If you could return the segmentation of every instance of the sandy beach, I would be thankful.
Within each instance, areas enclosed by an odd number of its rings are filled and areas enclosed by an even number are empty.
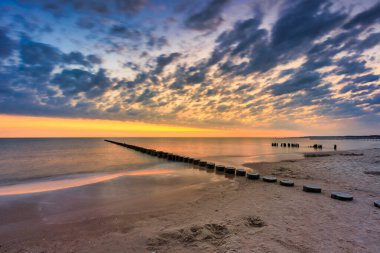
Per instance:
[[[93,206],[86,205],[86,199],[72,198],[80,195],[82,191],[97,192],[103,184],[112,184],[116,190],[123,182],[123,178],[82,187],[13,200],[9,198],[1,200],[0,252],[380,252],[380,209],[373,206],[373,201],[380,198],[380,149],[323,153],[300,160],[292,160],[273,163],[264,163],[244,164],[263,175],[273,175],[280,179],[289,178],[295,181],[295,187],[291,188],[261,181],[253,181],[238,177],[232,179],[216,180],[206,184],[193,184],[174,191],[169,190],[160,194],[158,199],[151,195],[151,201],[144,201],[137,199],[132,203],[123,203],[118,199]],[[62,198],[62,210],[47,218],[41,216],[41,209],[48,199]],[[352,194],[355,198],[351,203],[330,199],[331,191],[340,191]],[[322,194],[307,193],[302,191],[302,185],[308,183],[319,184],[322,188]],[[70,199],[80,208],[74,212],[63,208]],[[115,207],[126,211],[111,215],[107,212]],[[199,171],[207,176],[220,177],[225,176]]]

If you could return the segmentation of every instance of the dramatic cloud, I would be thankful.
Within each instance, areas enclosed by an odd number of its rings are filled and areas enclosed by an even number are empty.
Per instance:
[[[97,73],[93,73],[86,71],[78,69],[73,69],[69,70],[65,69],[60,73],[55,75],[51,82],[53,84],[57,84],[62,91],[65,96],[70,96],[75,95],[81,92],[85,93],[87,98],[94,98],[99,96],[103,94],[112,84],[111,80],[107,77],[104,69],[99,69]]]
[[[7,35],[4,29],[0,29],[0,57],[3,58],[9,57],[11,55],[14,48],[14,43]]]
[[[47,44],[35,42],[27,38],[23,37],[20,42],[20,57],[21,61],[25,64],[29,64],[33,65],[38,64],[42,65],[45,64],[53,65],[61,61],[61,54],[59,50]]]
[[[53,1],[49,0],[15,1],[0,4],[0,9],[6,9],[1,17],[0,38],[0,113],[129,120],[212,127],[229,127],[271,129],[278,127],[279,121],[284,129],[295,129],[310,123],[329,122],[339,125],[342,119],[356,121],[369,129],[380,122],[379,96],[380,92],[380,48],[379,3],[373,0],[367,0],[361,4],[343,1],[275,0],[269,5],[259,1],[241,0],[180,1],[174,5],[171,1],[119,0],[108,1],[88,0]],[[371,124],[365,122],[370,118]]]
[[[211,0],[207,6],[203,9],[191,15],[185,20],[185,24],[188,28],[201,31],[213,29],[217,28],[224,20],[221,15],[221,13],[224,7],[229,1],[230,0]]]
[[[69,7],[76,11],[83,11],[92,12],[98,14],[106,14],[114,12],[129,13],[129,14],[138,12],[143,8],[147,1],[148,0],[110,0],[106,2],[101,0],[61,0],[57,1],[53,0],[39,0],[38,2],[47,10],[52,12],[58,15],[64,15],[65,7]]]
[[[120,37],[126,39],[136,40],[140,39],[141,35],[141,34],[138,30],[134,29],[119,25],[113,25],[110,31],[110,35]]]
[[[321,80],[320,74],[316,72],[310,71],[300,71],[291,76],[288,80],[282,83],[276,84],[275,84],[270,88],[272,91],[273,95],[277,96],[290,93],[294,93],[299,91],[301,90],[310,89],[319,85]]]
[[[320,1],[299,1],[299,3],[284,10],[283,15],[277,20],[272,29],[272,43],[273,48],[280,52],[286,52],[300,46],[306,45],[310,45],[314,40],[322,35],[324,35],[339,24],[345,19],[346,15],[339,12],[333,12],[329,11],[330,3],[327,1],[322,0]]]
[[[164,70],[165,66],[169,65],[171,63],[181,56],[181,54],[179,53],[172,53],[168,55],[165,55],[163,54],[158,57],[157,56],[156,63],[156,67],[154,71],[153,70],[154,74],[159,74]]]
[[[343,28],[348,29],[352,28],[356,26],[360,26],[365,27],[372,24],[380,19],[380,3],[378,3],[369,9],[360,13],[355,16],[344,25]]]

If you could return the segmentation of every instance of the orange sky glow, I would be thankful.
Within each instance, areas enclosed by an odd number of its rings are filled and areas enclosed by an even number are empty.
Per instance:
[[[0,138],[15,137],[107,137],[275,137],[298,136],[303,134],[301,131],[261,129],[220,129],[202,128],[168,125],[151,124],[138,122],[117,121],[109,120],[83,119],[62,118],[42,117],[25,116],[0,115]]]

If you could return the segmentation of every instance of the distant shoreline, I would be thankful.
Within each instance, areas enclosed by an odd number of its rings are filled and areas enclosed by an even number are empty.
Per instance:
[[[139,137],[134,136],[132,137],[124,136],[126,137],[111,137],[107,136],[101,137],[90,137],[86,136],[80,137],[58,137],[60,136],[54,137],[55,136],[47,137],[0,137],[0,139],[104,139],[113,138],[120,139],[118,138],[139,139],[197,139],[237,139],[241,138],[241,139],[245,138],[250,139],[250,138],[265,139],[299,139],[322,140],[380,140],[380,135],[349,135],[345,136],[296,136],[278,137],[274,136],[270,137],[246,136],[238,136],[212,137],[185,137],[187,136],[179,137],[155,137],[153,136],[149,137],[145,136]]]

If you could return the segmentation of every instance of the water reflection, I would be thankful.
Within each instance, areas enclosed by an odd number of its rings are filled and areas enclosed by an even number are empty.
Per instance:
[[[157,170],[147,170],[131,171],[119,173],[100,175],[92,175],[82,176],[74,178],[68,178],[57,180],[35,182],[20,184],[4,186],[0,187],[0,196],[28,194],[59,190],[93,184],[114,179],[121,177],[128,176],[156,175],[162,174],[173,173],[175,170],[162,169]]]

